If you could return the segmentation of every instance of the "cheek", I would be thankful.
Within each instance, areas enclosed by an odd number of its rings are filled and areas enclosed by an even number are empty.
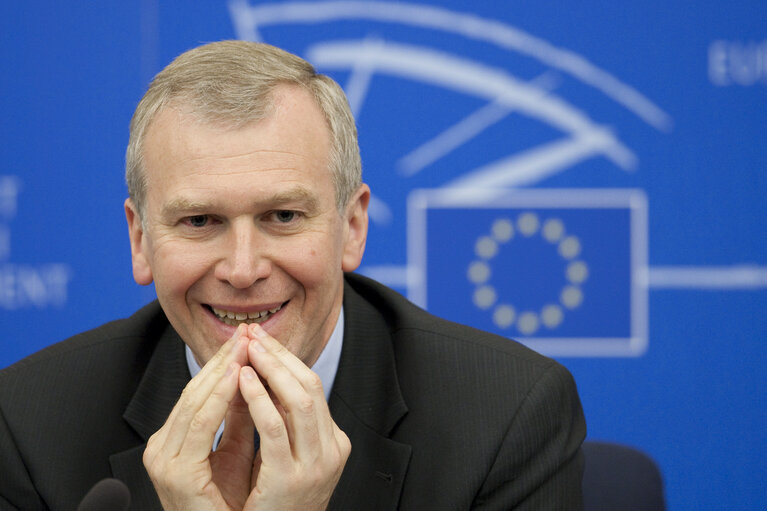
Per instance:
[[[212,267],[214,262],[206,250],[201,250],[197,247],[190,247],[180,243],[166,243],[155,252],[155,285],[158,295],[175,295],[184,294],[192,285],[203,277]]]
[[[323,287],[329,280],[338,278],[340,266],[337,254],[329,247],[323,249],[315,245],[306,247],[302,250],[284,251],[281,260],[282,269],[298,282],[309,292],[313,289]]]

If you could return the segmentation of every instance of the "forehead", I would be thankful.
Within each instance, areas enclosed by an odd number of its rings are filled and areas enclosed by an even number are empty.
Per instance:
[[[179,107],[166,107],[157,114],[148,129],[144,144],[144,164],[149,195],[157,186],[166,189],[174,183],[179,184],[217,175],[226,175],[231,178],[245,174],[260,173],[274,181],[279,174],[285,179],[306,178],[308,173],[316,180],[331,181],[330,166],[331,134],[322,112],[311,94],[301,87],[284,85],[277,88],[272,95],[272,106],[267,117],[238,128],[233,128],[221,122],[213,123],[207,122]]]

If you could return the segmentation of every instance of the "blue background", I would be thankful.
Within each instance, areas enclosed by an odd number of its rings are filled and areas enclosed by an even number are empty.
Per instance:
[[[555,70],[552,92],[614,134],[636,156],[636,166],[626,171],[604,156],[585,159],[529,186],[536,188],[639,188],[647,194],[649,222],[649,345],[644,355],[629,358],[577,357],[559,359],[576,375],[592,438],[623,442],[646,450],[662,468],[670,510],[767,509],[767,357],[766,198],[767,194],[767,3],[758,0],[723,2],[603,2],[588,0],[581,2],[420,2],[510,26],[585,59],[641,93],[667,114],[670,123],[655,127],[574,76]],[[0,249],[0,368],[44,346],[117,317],[126,316],[153,297],[153,290],[133,284],[122,203],[126,194],[122,176],[130,115],[152,76],[179,53],[204,42],[238,37],[226,2],[143,1],[137,2],[4,2],[0,8],[1,70],[0,176],[16,176],[21,184],[14,213],[0,215],[0,232],[9,235],[5,254]],[[402,174],[397,163],[401,157],[488,103],[484,99],[401,77],[374,75],[358,117],[365,178],[385,208],[374,217],[363,270],[375,275],[389,267],[392,285],[405,293],[406,283],[395,275],[407,265],[406,201],[414,188],[437,188],[487,163],[563,137],[559,129],[513,112],[415,175]],[[526,82],[552,71],[541,59],[448,32],[374,20],[349,19],[316,24],[283,23],[263,26],[262,39],[305,56],[313,44],[336,40],[367,39],[426,47],[505,71]],[[709,50],[715,41],[724,41],[736,48],[756,43],[763,47],[760,78],[754,84],[718,83],[709,78]],[[743,285],[691,287],[654,281],[655,269],[725,269],[753,265],[756,276]],[[18,275],[42,275],[51,263],[65,266],[68,277],[65,301],[45,293],[45,282],[22,290]],[[345,85],[350,76],[348,69],[322,69]],[[22,299],[35,291],[38,302]]]

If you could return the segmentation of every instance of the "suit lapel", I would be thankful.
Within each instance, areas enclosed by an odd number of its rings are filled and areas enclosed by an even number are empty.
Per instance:
[[[329,403],[334,420],[351,439],[352,451],[328,509],[353,509],[392,510],[397,508],[411,453],[411,446],[389,439],[391,432],[408,411],[399,386],[389,329],[379,312],[346,284],[344,292],[344,342],[338,370]]]
[[[190,378],[183,351],[184,344],[174,330],[166,322],[164,331],[159,335],[160,339],[134,395],[122,417],[140,436],[145,442],[128,450],[110,455],[110,462],[114,476],[127,484],[131,492],[132,509],[149,510],[161,510],[161,506],[150,480],[143,465],[142,455],[148,439],[163,425],[181,393]]]

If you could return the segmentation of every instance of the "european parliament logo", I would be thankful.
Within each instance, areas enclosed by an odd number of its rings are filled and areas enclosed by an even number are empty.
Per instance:
[[[371,223],[364,266],[359,271],[402,292],[433,313],[525,342],[550,356],[638,356],[647,348],[647,205],[641,191],[605,189],[551,190],[540,188],[559,176],[563,186],[619,186],[622,180],[600,179],[614,169],[627,173],[637,169],[639,157],[622,135],[638,128],[668,132],[673,124],[672,117],[640,92],[584,57],[500,20],[429,4],[383,1],[328,0],[319,2],[231,0],[227,4],[239,39],[272,42],[306,57],[322,72],[329,73],[344,87],[360,130],[366,179],[373,191],[369,211]],[[616,113],[615,107],[631,114],[619,124],[606,121]],[[595,171],[577,178],[567,171],[575,169]]]
[[[643,353],[647,345],[647,286],[644,278],[647,264],[647,206],[644,194],[637,190],[526,190],[488,191],[464,190],[416,190],[410,196],[408,212],[409,262],[412,268],[411,299],[435,314],[519,340],[535,349],[557,356],[629,356]]]

